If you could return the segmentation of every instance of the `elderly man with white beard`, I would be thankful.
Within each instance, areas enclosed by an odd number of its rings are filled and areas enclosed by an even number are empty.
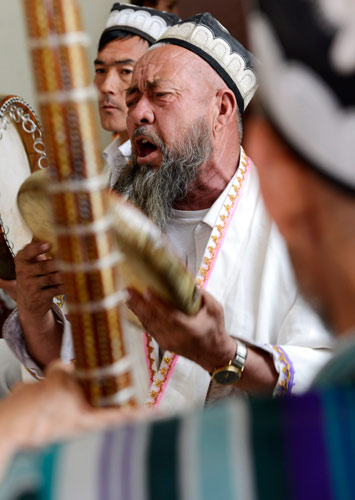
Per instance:
[[[209,14],[195,16],[169,29],[160,39],[163,45],[154,45],[136,64],[132,81],[127,93],[128,130],[134,149],[132,161],[121,173],[114,187],[138,206],[165,231],[191,272],[195,274],[202,296],[202,307],[195,317],[193,343],[176,326],[176,319],[184,321],[178,310],[165,318],[157,317],[146,304],[158,300],[147,291],[143,297],[131,289],[129,305],[137,314],[145,328],[144,334],[131,324],[129,334],[132,351],[135,355],[135,375],[141,397],[148,406],[173,411],[191,405],[201,405],[206,401],[234,391],[261,392],[277,395],[305,391],[315,374],[330,356],[333,342],[317,317],[299,296],[284,242],[266,212],[260,193],[256,169],[241,147],[242,133],[241,117],[256,88],[253,57]],[[67,362],[71,360],[69,325],[63,317],[64,333],[62,356]],[[200,332],[199,326],[207,315],[217,318],[218,328]],[[58,346],[38,364],[47,365]],[[228,56],[220,47],[230,47]],[[173,330],[169,330],[170,321],[175,321]]]

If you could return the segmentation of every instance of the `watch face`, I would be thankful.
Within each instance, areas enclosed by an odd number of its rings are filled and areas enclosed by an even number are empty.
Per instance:
[[[240,373],[237,372],[232,370],[223,370],[216,372],[213,377],[215,381],[219,383],[220,384],[226,385],[236,383],[240,378]]]

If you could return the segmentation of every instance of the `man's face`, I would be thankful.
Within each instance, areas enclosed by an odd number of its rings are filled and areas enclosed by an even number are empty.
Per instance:
[[[126,118],[127,110],[125,100],[125,91],[130,85],[133,69],[136,62],[144,53],[148,47],[148,42],[137,36],[125,39],[116,39],[106,44],[98,54],[95,64],[95,72],[94,83],[98,90],[98,101],[101,124],[104,129],[121,134],[126,131]]]
[[[213,149],[211,133],[211,121],[208,103],[206,85],[201,84],[201,71],[206,63],[186,50],[178,47],[164,46],[148,52],[136,65],[130,87],[127,93],[128,114],[127,121],[129,135],[132,142],[132,163],[122,170],[114,189],[122,193],[138,206],[158,225],[164,229],[169,222],[174,204],[193,190],[204,165],[208,165]]]
[[[203,100],[203,85],[193,73],[194,62],[198,63],[199,58],[190,52],[179,47],[168,45],[154,49],[145,54],[137,64],[134,70],[131,86],[128,90],[126,103],[128,108],[127,123],[128,134],[131,140],[136,159],[138,165],[148,164],[153,168],[157,168],[161,165],[162,159],[161,142],[168,149],[176,146],[186,134],[193,123],[204,118],[208,124],[208,115],[206,111],[206,104]],[[144,133],[136,133],[143,125]]]
[[[132,162],[120,170],[120,173],[114,188],[137,206],[153,221],[164,230],[171,219],[173,206],[176,202],[183,199],[194,190],[200,171],[201,165],[205,163],[210,156],[212,147],[211,143],[210,132],[205,120],[196,120],[186,133],[176,145],[166,148],[164,143],[157,137],[150,134],[143,125],[136,132],[152,139],[158,144],[162,155],[162,161],[159,168],[152,168],[149,163],[138,165],[135,152],[132,156]]]

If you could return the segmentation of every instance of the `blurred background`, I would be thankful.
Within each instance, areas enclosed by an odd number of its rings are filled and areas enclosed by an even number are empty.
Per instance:
[[[1,0],[0,25],[0,95],[14,94],[22,97],[36,109],[33,84],[23,15],[22,0]],[[165,8],[175,5],[179,15],[184,18],[200,12],[210,12],[235,36],[245,45],[245,31],[243,26],[244,14],[244,6],[247,0],[147,0],[147,5],[157,2],[164,4]],[[93,62],[96,56],[97,45],[100,35],[104,28],[113,0],[78,0],[81,7],[82,18],[84,29],[91,38],[91,44],[88,51],[89,63],[93,74]],[[106,146],[111,139],[111,134],[104,131],[99,126],[102,149]]]

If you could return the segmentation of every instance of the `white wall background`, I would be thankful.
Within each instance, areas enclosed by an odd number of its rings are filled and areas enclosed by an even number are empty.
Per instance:
[[[27,49],[26,28],[24,17],[24,10],[22,4],[22,0],[0,0],[0,95],[16,94],[22,97],[36,109],[36,105],[29,53]],[[114,0],[78,0],[81,8],[83,27],[91,39],[91,44],[88,51],[90,67],[93,75],[93,65],[92,63],[96,56],[97,43],[105,25],[108,16]],[[99,127],[101,134],[101,142],[103,147],[110,141],[110,134],[104,131]]]

